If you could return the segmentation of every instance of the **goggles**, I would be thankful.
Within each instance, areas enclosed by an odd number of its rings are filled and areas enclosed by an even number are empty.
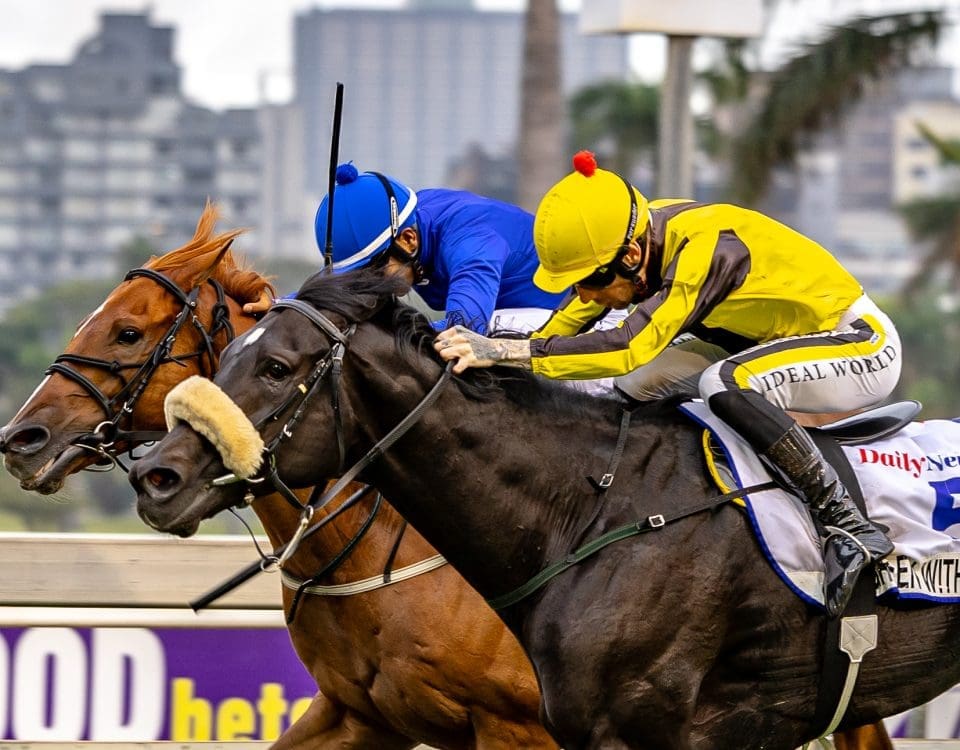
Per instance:
[[[621,248],[613,260],[609,263],[598,268],[586,277],[573,285],[576,287],[581,287],[589,289],[601,289],[607,287],[613,282],[617,275],[620,262],[627,248]]]

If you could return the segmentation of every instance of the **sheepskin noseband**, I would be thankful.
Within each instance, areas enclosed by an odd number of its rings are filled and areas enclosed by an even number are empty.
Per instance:
[[[168,431],[181,421],[185,422],[211,442],[219,453],[225,466],[239,478],[245,479],[253,476],[261,465],[264,446],[262,438],[252,423],[232,399],[210,380],[194,374],[169,391],[164,403],[164,411]]]

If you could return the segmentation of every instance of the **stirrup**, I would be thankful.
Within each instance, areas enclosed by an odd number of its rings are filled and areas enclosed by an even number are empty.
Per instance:
[[[874,561],[874,556],[860,540],[860,539],[850,532],[840,527],[829,525],[823,527],[828,533],[827,540],[831,536],[837,535],[844,536],[855,544],[863,553],[868,561]]]

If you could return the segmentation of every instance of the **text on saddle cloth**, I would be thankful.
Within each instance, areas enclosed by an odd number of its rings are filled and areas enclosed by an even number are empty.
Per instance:
[[[859,481],[871,520],[888,528],[896,551],[876,565],[877,593],[904,599],[920,599],[945,603],[960,603],[960,420],[929,420],[910,423],[894,435],[872,442],[842,447]],[[745,496],[744,505],[765,556],[788,587],[809,603],[822,606],[823,566],[818,537],[808,507],[787,491],[775,490]],[[682,404],[679,409],[706,428],[722,450],[724,462],[714,462],[707,447],[707,461],[715,467],[713,478],[723,491],[769,481],[771,475],[747,443],[710,412],[702,400]]]

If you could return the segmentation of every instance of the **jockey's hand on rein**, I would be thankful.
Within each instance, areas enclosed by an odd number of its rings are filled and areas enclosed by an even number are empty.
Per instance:
[[[456,360],[452,371],[456,374],[461,374],[469,367],[489,367],[497,363],[497,360],[491,357],[494,353],[490,340],[462,326],[455,326],[439,333],[434,343],[434,347],[444,361]],[[479,357],[478,352],[488,353],[487,357]]]

